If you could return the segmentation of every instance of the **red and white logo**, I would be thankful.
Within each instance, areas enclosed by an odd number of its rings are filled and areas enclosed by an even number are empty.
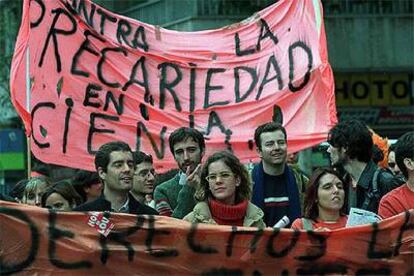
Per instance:
[[[88,225],[95,228],[97,231],[106,237],[110,232],[114,226],[114,225],[108,218],[104,217],[103,213],[97,212],[89,212],[90,215],[88,219]]]

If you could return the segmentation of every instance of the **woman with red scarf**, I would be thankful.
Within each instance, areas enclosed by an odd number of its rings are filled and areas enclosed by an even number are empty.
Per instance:
[[[224,225],[257,227],[264,228],[263,215],[262,210],[250,202],[251,190],[251,182],[247,171],[243,164],[240,163],[239,159],[229,152],[225,151],[221,151],[215,153],[208,158],[202,169],[200,185],[195,194],[195,198],[198,202],[191,213],[184,217],[184,220],[195,223],[203,223]]]

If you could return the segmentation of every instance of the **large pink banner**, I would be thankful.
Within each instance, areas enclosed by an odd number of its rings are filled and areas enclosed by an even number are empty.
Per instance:
[[[321,4],[317,1],[279,1],[242,22],[216,30],[193,32],[177,32],[144,23],[112,13],[89,1],[61,0],[52,1],[36,0],[25,0],[22,20],[12,65],[11,82],[12,100],[25,125],[27,132],[31,137],[33,154],[44,162],[92,170],[94,154],[101,144],[113,140],[124,140],[133,148],[152,154],[158,169],[162,171],[175,166],[168,144],[169,133],[182,126],[193,127],[203,132],[207,142],[207,154],[222,149],[230,149],[244,162],[257,160],[253,139],[254,130],[260,124],[274,120],[282,121],[288,132],[289,151],[294,152],[324,141],[330,128],[337,122],[335,104],[333,75],[327,60],[327,51]],[[27,103],[26,82],[30,78],[30,108]]]

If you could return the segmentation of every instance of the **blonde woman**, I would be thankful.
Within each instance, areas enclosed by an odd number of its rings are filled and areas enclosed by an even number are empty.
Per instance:
[[[37,177],[33,177],[29,179],[28,183],[27,183],[23,193],[22,203],[35,206],[41,206],[41,197],[48,187],[52,186],[52,182],[47,177],[39,176]]]

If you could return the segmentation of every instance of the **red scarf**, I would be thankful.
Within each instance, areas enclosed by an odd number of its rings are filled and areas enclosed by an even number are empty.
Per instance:
[[[209,199],[208,203],[210,211],[211,211],[212,217],[219,225],[243,226],[244,218],[245,217],[248,204],[247,199],[235,205],[227,205],[213,199]]]

